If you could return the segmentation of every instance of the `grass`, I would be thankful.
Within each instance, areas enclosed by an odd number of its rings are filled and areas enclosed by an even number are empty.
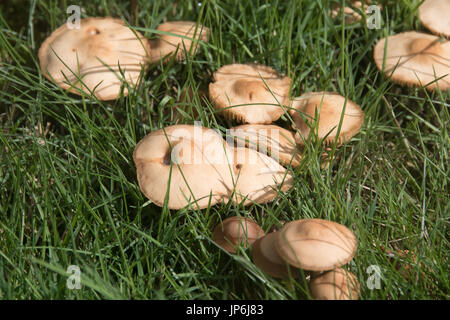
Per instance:
[[[139,1],[138,14],[130,14],[130,1],[81,1],[84,17],[110,15],[122,18],[150,38],[156,36],[152,31],[164,20],[194,20],[212,29],[211,39],[195,57],[184,62],[151,66],[142,82],[125,97],[109,102],[102,102],[88,96],[77,96],[66,92],[44,78],[39,69],[37,50],[47,35],[67,19],[67,1],[14,1],[0,3],[0,273],[0,299],[303,299],[308,298],[303,281],[283,282],[265,275],[252,264],[249,250],[240,250],[238,255],[228,255],[211,241],[212,230],[220,220],[235,215],[251,216],[267,231],[285,221],[303,218],[323,218],[342,223],[354,231],[358,239],[358,253],[348,267],[360,279],[362,299],[449,299],[449,177],[448,156],[449,92],[429,92],[422,88],[406,88],[393,84],[378,72],[372,58],[372,48],[381,37],[407,30],[425,31],[417,17],[418,1],[384,1],[382,29],[367,29],[363,24],[344,25],[339,19],[332,20],[326,13],[332,1]],[[186,209],[174,211],[156,206],[145,198],[138,187],[132,155],[136,142],[153,130],[179,122],[191,124],[196,120],[208,127],[223,130],[237,124],[223,119],[213,108],[204,95],[212,74],[218,67],[233,62],[256,62],[269,65],[292,78],[292,97],[311,91],[336,91],[361,105],[366,117],[362,131],[344,146],[334,150],[335,157],[328,169],[321,169],[320,156],[324,148],[311,140],[307,145],[302,163],[295,171],[294,187],[271,203],[246,207],[225,203],[199,211]],[[66,286],[68,265],[78,265],[82,274],[82,290],[69,290]],[[382,276],[380,289],[370,290],[366,284],[372,274],[366,270],[373,265],[379,266]],[[397,249],[413,251],[417,259],[390,258],[385,251]],[[289,129],[289,118],[283,117],[276,123]],[[194,94],[183,99],[181,92],[190,88]]]

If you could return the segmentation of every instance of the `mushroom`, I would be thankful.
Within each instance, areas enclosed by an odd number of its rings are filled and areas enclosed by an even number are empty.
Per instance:
[[[299,165],[301,158],[300,150],[297,147],[295,140],[295,133],[275,125],[269,125],[249,124],[235,127],[229,130],[230,138],[235,139],[238,146],[244,146],[258,151],[269,156],[285,165],[291,165],[295,167]]]
[[[313,298],[317,300],[356,300],[359,298],[360,290],[360,285],[355,275],[352,273],[341,268],[337,268],[337,269],[314,275],[311,279],[309,285],[310,293]]]
[[[291,188],[293,184],[293,178],[291,174],[275,160],[264,154],[258,152],[252,149],[240,147],[236,147],[234,151],[234,188],[232,196],[234,201],[238,203],[243,202],[244,206],[254,203],[263,204],[274,200],[279,191],[284,192]]]
[[[225,65],[220,68],[215,72],[214,71],[213,77],[215,82],[226,80],[241,78],[252,78],[256,80],[262,80],[260,79],[269,80],[275,80],[280,78],[277,72],[272,68],[264,65],[258,64],[228,64],[230,65]]]
[[[438,35],[442,35],[450,38],[450,0],[426,0],[419,6],[419,18],[426,28],[427,28],[432,32]]]
[[[402,84],[421,86],[426,86],[427,89],[432,90],[439,86],[441,90],[450,90],[450,41],[446,40],[442,40],[436,36],[413,31],[409,31],[390,36],[379,41],[374,48],[374,59],[378,69],[382,71],[395,82]]]
[[[348,24],[354,23],[358,21],[361,21],[362,17],[360,12],[368,12],[368,6],[372,4],[370,0],[361,1],[357,1],[353,0],[354,1],[347,1],[347,3],[350,3],[350,6],[345,6],[343,11],[345,19],[345,23]],[[342,9],[341,4],[337,3],[332,7],[331,16],[334,18],[341,16]],[[381,4],[376,6],[381,9]]]
[[[393,251],[386,249],[382,248],[382,249],[390,259],[395,267],[405,279],[409,281],[413,277],[415,269],[413,271],[414,266],[418,263],[417,257],[413,251],[396,249]],[[419,272],[419,276],[422,276],[422,272]],[[418,267],[421,267],[421,263],[419,263]]]
[[[252,248],[252,257],[254,264],[264,272],[273,277],[277,278],[286,279],[298,277],[298,270],[290,265],[285,261],[281,258],[275,249],[275,242],[279,234],[278,232],[272,232],[258,239],[253,243]]]
[[[49,80],[53,81],[61,87],[73,93],[80,94],[80,90],[88,94],[93,93],[99,100],[111,100],[120,96],[122,80],[136,86],[140,78],[142,67],[147,67],[148,63],[149,43],[139,32],[133,31],[121,20],[107,17],[105,18],[89,18],[80,20],[80,29],[71,29],[65,24],[54,31],[42,44],[38,53],[41,71]],[[128,90],[124,87],[124,95],[128,95]]]
[[[364,119],[364,114],[360,107],[352,101],[336,93],[322,92],[312,92],[293,99],[292,108],[290,112],[294,122],[293,128],[298,130],[295,136],[297,144],[302,145],[311,133],[311,126],[319,139],[324,139],[325,144],[334,143],[340,125],[339,135],[337,139],[339,145],[351,139],[361,129]],[[317,123],[317,128],[314,127],[316,120],[316,112],[318,116]],[[343,112],[342,121],[340,120]]]
[[[224,220],[223,222],[216,226],[213,232],[213,241],[225,250],[233,254],[237,252],[237,247],[241,245],[245,248],[254,243],[259,238],[265,235],[265,234],[261,227],[253,220],[249,218],[235,216]]]
[[[157,30],[164,33],[159,34],[159,38],[150,42],[151,49],[150,56],[150,61],[153,63],[165,58],[165,62],[169,61],[172,54],[176,53],[175,59],[179,61],[185,59],[185,48],[187,53],[191,53],[193,56],[197,51],[199,47],[198,41],[202,41],[206,42],[209,37],[209,29],[197,23],[189,21],[173,21],[160,24],[157,28]]]
[[[268,67],[256,65],[247,65],[235,64],[222,67],[214,73],[215,82],[209,84],[209,95],[215,108],[223,112],[225,117],[236,120],[240,122],[258,124],[269,124],[278,119],[284,112],[282,105],[287,105],[289,101],[290,78],[286,77],[281,77],[273,70]]]
[[[341,266],[347,263],[354,257],[357,247],[357,241],[355,236],[352,231],[340,224],[330,221],[319,219],[305,219],[286,223],[279,232],[280,234],[275,244],[276,249],[281,258],[290,264],[298,268],[311,271],[327,271]]]
[[[139,186],[146,197],[159,206],[163,206],[166,198],[169,209],[180,209],[190,204],[195,208],[201,209],[217,203],[228,196],[233,185],[233,169],[228,160],[228,148],[222,137],[213,130],[197,126],[185,125],[174,125],[150,133],[139,142],[134,150],[133,157],[137,170],[137,175]]]

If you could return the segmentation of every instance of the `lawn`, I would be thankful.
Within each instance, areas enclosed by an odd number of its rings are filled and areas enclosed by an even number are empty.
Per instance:
[[[182,62],[151,65],[140,83],[127,96],[108,102],[68,93],[46,79],[40,71],[37,51],[46,37],[67,20],[69,1],[9,0],[0,4],[0,299],[309,299],[304,280],[281,281],[266,275],[252,264],[250,250],[241,249],[237,255],[231,255],[217,247],[211,239],[213,229],[221,219],[236,215],[252,217],[267,232],[280,227],[282,222],[305,218],[321,218],[344,224],[357,235],[358,253],[347,267],[356,275],[361,285],[361,299],[449,299],[449,112],[450,92],[403,87],[392,83],[378,71],[372,58],[374,45],[381,37],[408,30],[426,31],[417,17],[418,0],[383,1],[381,29],[368,29],[364,23],[344,24],[341,19],[331,19],[327,13],[333,1],[229,1],[214,0],[194,1],[140,1],[134,13],[128,1],[80,0],[84,16],[109,16],[120,17],[148,38],[155,38],[154,30],[162,21],[181,20],[197,21],[211,29],[211,37],[194,57]],[[328,167],[320,166],[324,147],[312,140],[308,142],[300,166],[291,170],[295,177],[294,186],[269,204],[244,206],[227,202],[201,210],[160,208],[144,197],[138,186],[132,155],[136,143],[151,131],[177,123],[192,124],[196,121],[222,132],[238,123],[226,120],[212,106],[206,95],[213,71],[232,62],[265,64],[292,78],[292,97],[313,91],[335,91],[358,103],[366,115],[362,131],[343,146],[332,149],[333,159]],[[68,269],[71,265],[78,267],[81,274],[81,289],[68,289]],[[375,274],[373,270],[380,270],[379,286],[369,286]],[[284,116],[276,124],[290,129],[289,117]],[[402,258],[397,250],[407,250],[415,255]],[[190,89],[193,95],[181,94]]]

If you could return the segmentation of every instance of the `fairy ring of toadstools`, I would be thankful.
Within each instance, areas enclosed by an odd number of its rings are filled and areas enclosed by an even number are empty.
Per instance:
[[[182,208],[201,209],[223,202],[231,201],[245,206],[273,201],[292,187],[296,167],[301,163],[303,147],[308,139],[315,137],[326,145],[334,143],[340,145],[351,140],[361,129],[365,116],[359,105],[347,98],[332,92],[307,92],[298,97],[290,97],[291,79],[262,64],[236,64],[224,65],[213,74],[214,81],[209,85],[209,97],[214,108],[226,118],[243,124],[230,129],[225,137],[212,129],[190,125],[174,125],[151,132],[137,144],[132,156],[137,170],[137,180],[143,194],[155,204],[177,210]],[[137,85],[151,63],[166,63],[171,60],[180,61],[196,54],[203,43],[207,42],[211,31],[200,24],[187,21],[165,22],[157,27],[157,39],[149,40],[117,18],[82,18],[79,29],[69,29],[66,24],[55,30],[42,44],[38,53],[41,70],[45,77],[62,88],[76,94],[96,97],[100,100],[112,100],[128,94],[130,89]],[[235,253],[241,248],[251,247],[253,261],[265,273],[277,278],[290,279],[298,277],[301,269],[309,273],[310,296],[319,299],[358,299],[360,289],[356,276],[342,268],[356,253],[356,236],[347,228],[334,222],[317,219],[305,219],[286,223],[281,230],[266,234],[253,220],[243,217],[233,217],[216,226],[212,239],[227,252]],[[446,38],[410,31],[380,39],[374,49],[374,59],[377,67],[397,83],[444,90],[450,89],[450,43]],[[419,16],[426,28],[439,35],[448,37],[450,0],[426,0],[419,9]],[[272,124],[284,115],[292,120],[292,131]],[[354,1],[351,8],[344,8],[344,13],[354,16],[352,22],[362,19],[352,8],[363,9],[360,2]],[[333,11],[333,17],[340,17],[339,11]]]

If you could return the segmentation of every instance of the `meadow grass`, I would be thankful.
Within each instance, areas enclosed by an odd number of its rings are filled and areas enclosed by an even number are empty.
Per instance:
[[[358,239],[358,252],[347,268],[359,278],[362,299],[449,299],[449,293],[449,185],[448,148],[449,92],[401,87],[390,82],[377,70],[372,58],[373,47],[380,37],[408,30],[426,31],[417,18],[418,1],[384,1],[381,29],[369,29],[362,23],[346,25],[339,19],[331,19],[327,12],[333,1],[306,0],[302,1],[140,1],[135,13],[130,11],[130,1],[80,1],[84,17],[109,15],[122,18],[148,38],[154,38],[156,26],[166,20],[196,20],[211,29],[211,37],[196,56],[183,62],[151,65],[142,81],[126,96],[110,102],[103,102],[91,97],[70,94],[44,78],[40,70],[36,51],[50,32],[66,22],[68,1],[14,1],[0,2],[0,299],[308,299],[305,280],[280,281],[264,274],[251,263],[250,250],[240,249],[237,255],[229,255],[211,241],[212,230],[221,219],[236,215],[252,217],[267,231],[280,227],[281,222],[304,218],[328,219],[346,225],[354,231]],[[224,131],[238,123],[226,120],[216,112],[204,94],[215,70],[232,62],[254,62],[269,65],[292,78],[292,97],[311,91],[335,91],[358,103],[365,113],[365,123],[360,133],[342,147],[332,149],[334,156],[328,168],[321,168],[321,155],[325,148],[315,141],[308,141],[301,164],[294,171],[294,186],[271,203],[246,207],[228,202],[202,210],[185,209],[174,211],[156,206],[145,198],[138,186],[132,155],[136,142],[153,130],[177,123],[193,124],[197,120],[204,126]],[[82,273],[82,289],[67,290],[68,265],[78,265]],[[381,270],[380,288],[372,290],[365,284],[371,275],[366,269],[374,264]],[[417,259],[391,259],[385,250],[413,251]],[[276,124],[289,129],[291,120],[284,115]],[[190,89],[194,93],[183,98],[182,91]]]

